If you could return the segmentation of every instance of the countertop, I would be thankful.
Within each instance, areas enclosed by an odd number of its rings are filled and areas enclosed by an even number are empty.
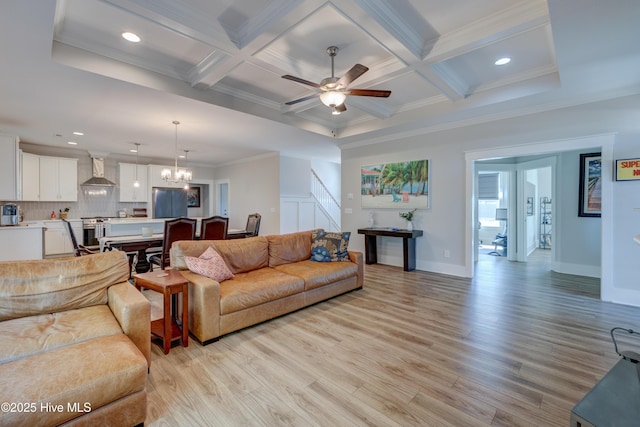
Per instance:
[[[58,223],[62,224],[62,220],[58,219],[47,219],[45,220],[29,220],[21,222],[18,226],[19,227],[45,227],[48,225],[46,224],[54,223]],[[80,219],[68,219],[68,221],[73,223],[83,221]]]
[[[18,225],[14,226],[4,226],[0,227],[0,230],[17,230],[27,228],[44,228],[46,227],[44,223],[42,222],[33,222],[33,223],[26,224],[28,223],[22,223]]]

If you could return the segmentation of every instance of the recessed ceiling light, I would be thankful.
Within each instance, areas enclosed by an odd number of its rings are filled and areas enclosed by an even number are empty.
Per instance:
[[[73,134],[79,136],[83,136],[84,134],[83,132],[75,131],[74,130]]]
[[[70,145],[77,145],[77,142],[73,141],[68,141],[67,143]]]
[[[135,43],[140,42],[140,37],[134,33],[130,32],[124,32],[123,34],[122,32],[122,37],[126,40]]]
[[[505,65],[511,62],[511,58],[509,57],[503,57],[496,60],[494,64],[499,66],[501,65]]]

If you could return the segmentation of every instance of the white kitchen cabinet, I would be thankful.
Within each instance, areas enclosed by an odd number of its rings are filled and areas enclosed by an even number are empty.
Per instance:
[[[0,200],[7,201],[16,201],[19,199],[18,189],[19,165],[20,167],[19,156],[19,140],[16,136],[4,135],[0,135]]]
[[[39,179],[40,201],[77,201],[78,184],[77,179],[77,159],[40,156],[39,163]]]
[[[22,226],[0,227],[0,239],[4,244],[0,246],[0,261],[13,261],[39,259],[43,258],[43,224],[34,224],[29,226],[20,225]]]
[[[147,175],[148,173],[146,165],[140,165],[125,163],[119,163],[119,202],[148,202],[148,194]],[[136,179],[136,167],[137,169],[137,178],[140,186],[135,188],[133,184]]]
[[[44,253],[45,257],[67,256],[73,254],[74,250],[71,240],[64,223],[60,220],[53,220],[51,221],[44,221],[43,223],[46,228],[44,235]],[[70,220],[75,236],[79,243],[82,243],[82,224],[81,220]]]
[[[22,186],[22,201],[40,201],[40,181],[40,156],[33,154],[21,152],[22,174],[21,184]]]

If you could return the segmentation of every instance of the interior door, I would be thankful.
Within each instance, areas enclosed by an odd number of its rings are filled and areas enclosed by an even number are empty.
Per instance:
[[[217,190],[216,192],[217,196],[217,200],[216,207],[217,205],[216,214],[225,217],[229,217],[229,184],[230,184],[228,179],[216,181],[216,186]]]
[[[540,213],[540,199],[543,195],[552,199],[555,161],[555,157],[548,157],[525,162],[518,164],[518,179],[517,216],[515,220],[520,226],[518,232],[517,261],[526,262],[528,257],[535,249],[539,247],[541,218]],[[531,197],[531,215],[527,214],[530,209],[528,203]]]

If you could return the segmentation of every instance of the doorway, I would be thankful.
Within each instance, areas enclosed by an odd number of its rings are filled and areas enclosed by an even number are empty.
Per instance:
[[[527,156],[507,157],[498,159],[478,160],[475,163],[477,185],[476,208],[478,229],[476,239],[479,249],[475,259],[482,254],[505,257],[511,261],[527,262],[529,257],[535,252],[539,261],[546,259],[551,269],[553,232],[551,203],[554,193],[556,155],[544,156]],[[548,202],[541,208],[547,212],[542,213],[540,204],[543,199]],[[496,183],[491,182],[491,176],[497,176]],[[495,187],[492,191],[486,190]]]
[[[557,155],[549,156],[531,156],[520,158],[516,168],[518,176],[518,182],[517,191],[519,196],[517,201],[519,214],[517,220],[520,227],[517,234],[518,244],[518,252],[517,261],[524,262],[529,261],[529,257],[535,254],[538,261],[546,261],[550,269],[554,254],[553,247],[554,237],[556,232],[552,202],[555,197]]]
[[[552,203],[554,198],[553,189],[555,185],[554,177],[555,157],[548,159],[552,165],[541,167],[535,167],[535,165],[525,165],[522,174],[524,182],[524,189],[522,203],[524,207],[521,220],[523,228],[522,262],[528,262],[534,259],[539,263],[546,265],[551,269],[551,261],[553,257],[553,234],[558,231],[552,228],[555,224]]]
[[[229,217],[229,189],[230,183],[229,179],[216,180],[216,215],[225,217]]]
[[[474,190],[476,170],[476,161],[484,159],[494,159],[537,155],[544,156],[560,155],[564,152],[593,149],[601,152],[602,176],[611,176],[612,172],[613,150],[615,139],[615,134],[603,134],[592,136],[561,140],[470,151],[465,153],[466,168],[467,172],[465,190],[467,203],[466,208],[465,238],[466,242],[465,270],[467,277],[474,277],[475,273],[476,225],[475,194]],[[610,300],[610,296],[616,292],[613,280],[613,260],[612,255],[613,239],[613,225],[610,213],[612,209],[612,180],[602,180],[602,194],[601,239],[599,247],[600,266],[599,271],[601,287],[601,299]],[[565,266],[572,267],[571,260],[571,242],[566,239],[561,239],[553,230],[554,258],[552,263],[558,262],[558,253],[563,254],[561,261],[565,258],[570,262],[565,262]],[[574,183],[570,182],[571,186],[564,189],[562,194],[576,193]],[[559,210],[554,208],[554,219],[557,224],[563,217]],[[573,211],[573,206],[562,211],[568,214],[569,210]],[[566,236],[571,236],[571,232],[565,231]],[[563,228],[562,224],[558,224],[558,229]],[[554,192],[558,194],[558,188],[554,188]],[[575,221],[571,212],[571,220]]]

